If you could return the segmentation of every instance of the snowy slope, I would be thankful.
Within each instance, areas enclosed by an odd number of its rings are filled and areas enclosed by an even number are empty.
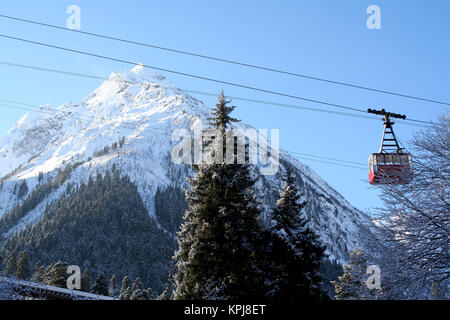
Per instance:
[[[3,176],[0,192],[0,217],[21,201],[13,191],[25,179],[30,193],[37,186],[39,173],[43,173],[43,183],[54,179],[58,170],[74,163],[80,164],[70,174],[69,179],[58,189],[54,191],[2,236],[4,238],[38,220],[47,204],[58,198],[65,189],[67,183],[76,184],[88,180],[91,175],[104,171],[114,165],[135,182],[149,212],[155,219],[154,197],[156,189],[175,185],[186,187],[185,177],[192,176],[193,172],[187,165],[176,165],[171,162],[170,153],[176,142],[171,142],[171,134],[175,129],[184,128],[191,130],[201,122],[205,123],[209,108],[200,101],[183,92],[162,76],[149,71],[141,66],[136,66],[130,71],[114,74],[79,104],[65,104],[55,108],[44,106],[26,114],[0,141],[0,176]],[[257,193],[267,213],[274,204],[282,183],[282,174],[288,166],[299,174],[298,184],[308,202],[307,211],[313,225],[327,245],[330,256],[341,263],[347,261],[348,251],[359,244],[359,225],[371,222],[367,216],[350,205],[346,200],[310,169],[296,160],[287,153],[281,152],[281,169],[279,174],[272,176],[262,176],[257,183]],[[124,137],[123,146],[100,153],[106,147],[118,143]],[[238,124],[244,128],[248,125]]]

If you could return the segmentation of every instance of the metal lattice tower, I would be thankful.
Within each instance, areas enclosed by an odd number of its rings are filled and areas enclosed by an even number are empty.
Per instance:
[[[384,116],[384,130],[382,139],[379,153],[402,153],[404,148],[401,148],[397,140],[392,127],[395,123],[390,120],[390,117],[397,118],[405,120],[407,116],[394,113],[386,112],[385,109],[378,110],[368,109],[368,112],[371,113]]]

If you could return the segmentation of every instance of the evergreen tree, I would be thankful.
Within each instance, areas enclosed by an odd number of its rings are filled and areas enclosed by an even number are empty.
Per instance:
[[[216,107],[211,111],[211,117],[208,117],[208,120],[211,126],[214,128],[226,129],[228,125],[234,122],[238,122],[240,121],[230,116],[231,112],[235,109],[235,106],[227,106],[231,101],[226,99],[223,91],[222,90],[218,98],[218,103],[216,103]]]
[[[91,287],[91,280],[89,271],[86,267],[85,269],[81,275],[81,291],[85,292],[89,292]]]
[[[368,289],[366,284],[367,260],[365,253],[360,249],[355,249],[350,254],[349,265],[344,266],[344,274],[338,277],[338,281],[333,281],[332,283],[335,287],[336,296],[334,297],[338,300],[362,300],[373,299],[375,298],[374,291]]]
[[[30,273],[29,267],[28,252],[25,250],[20,253],[17,262],[16,278],[26,280],[28,277]]]
[[[107,296],[108,294],[108,284],[103,274],[100,274],[96,279],[92,287],[91,292],[92,293],[100,295]]]
[[[305,202],[301,203],[299,193],[296,187],[294,175],[289,171],[283,188],[280,193],[280,198],[277,202],[276,207],[273,213],[273,217],[275,224],[272,230],[272,244],[271,248],[272,266],[270,289],[268,295],[270,299],[286,301],[288,300],[297,301],[301,299],[318,299],[325,298],[325,293],[321,291],[320,287],[322,279],[319,275],[318,271],[320,267],[325,249],[321,244],[318,237],[307,225],[307,220],[302,213],[302,210],[306,204]]]
[[[124,300],[128,300],[131,296],[132,292],[131,291],[131,284],[130,280],[128,276],[125,276],[122,281],[120,292],[119,299]]]
[[[174,257],[177,262],[177,273],[175,277],[175,299],[186,299],[191,300],[225,298],[231,299],[250,298],[255,298],[263,295],[263,276],[259,264],[261,244],[260,239],[260,233],[259,208],[252,189],[254,182],[248,164],[237,164],[237,154],[233,153],[235,157],[233,164],[227,164],[224,159],[221,163],[201,164],[196,167],[198,171],[194,179],[190,180],[191,190],[186,192],[189,208],[184,216],[185,221],[180,231],[178,240],[179,248]],[[220,148],[226,149],[226,130],[229,125],[236,120],[229,115],[234,108],[227,105],[229,101],[225,98],[222,92],[210,119],[211,124],[216,133],[212,146],[214,151],[220,152]],[[212,297],[210,288],[218,288]],[[218,135],[222,135],[221,139],[217,139]]]
[[[130,298],[130,300],[145,300],[145,297],[143,291],[140,289],[136,289],[132,294]]]
[[[116,296],[116,277],[113,275],[111,279],[110,278],[109,286],[108,290],[109,296],[114,297]]]
[[[119,299],[122,300],[130,300],[132,295],[131,288],[132,287],[127,287],[125,290],[121,291],[120,296],[119,294]]]
[[[142,290],[142,281],[139,277],[134,280],[131,288],[131,292],[133,292],[133,293],[137,290]]]
[[[174,263],[171,263],[170,266],[169,270],[168,281],[166,282],[166,286],[164,290],[160,295],[156,297],[156,300],[172,300],[174,299],[175,283],[175,268]]]
[[[60,261],[58,261],[58,262],[48,267],[44,272],[43,276],[43,280],[44,284],[51,286],[54,286],[62,288],[66,288],[67,284],[66,282],[67,280],[67,263]]]
[[[17,260],[16,251],[13,250],[7,257],[5,261],[5,273],[7,277],[14,275],[15,275],[17,267]]]

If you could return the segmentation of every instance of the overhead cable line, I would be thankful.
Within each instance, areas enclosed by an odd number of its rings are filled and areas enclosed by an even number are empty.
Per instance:
[[[42,42],[30,40],[3,34],[0,34],[0,37],[32,44],[42,46],[74,53],[98,58],[122,63],[135,66],[136,65],[140,65],[143,67],[156,70],[189,77],[206,81],[218,83],[241,88],[270,94],[294,99],[316,103],[358,112],[366,113],[366,111],[361,109],[323,101],[303,97],[275,91],[267,89],[264,89],[242,84],[226,81],[188,73],[144,64],[127,60],[107,56],[74,49],[54,45]]]
[[[344,160],[340,159],[325,157],[319,156],[315,156],[315,157],[327,160],[329,160],[343,162],[355,165],[358,165],[366,167],[366,164],[358,162]],[[302,156],[312,156],[309,154],[301,153],[293,151],[291,151],[287,150],[287,152],[297,155]]]
[[[227,96],[232,99],[260,104],[270,105],[288,108],[333,114],[347,116],[369,119],[380,121],[377,117],[359,114],[354,114],[346,112],[335,111],[302,106],[295,105],[270,101],[260,100],[234,96]],[[27,65],[8,62],[0,61],[0,65],[22,68],[39,71],[62,74],[70,76],[74,76],[94,79],[97,80],[109,80],[109,78],[105,77],[81,73],[72,72],[61,70]],[[218,94],[204,92],[195,90],[181,89],[185,92],[189,93],[216,97]],[[407,119],[407,121],[419,122],[428,125],[432,125],[434,123],[411,119]],[[140,85],[144,84],[143,82],[123,80],[125,82],[131,84],[136,84]],[[402,124],[416,126],[422,126],[418,124],[407,122],[401,122]]]
[[[147,43],[139,42],[102,34],[66,28],[55,25],[32,20],[26,19],[0,14],[0,18],[4,18],[43,26],[76,33],[126,43],[175,53],[226,63],[256,69],[292,76],[343,86],[384,94],[422,101],[437,104],[450,106],[450,103],[401,93],[364,86],[340,81],[332,80],[324,78],[288,71],[273,68],[237,61],[201,54],[165,47],[155,45]]]
[[[335,165],[343,167],[347,167],[367,171],[367,169],[365,168],[360,167],[346,164],[333,162],[326,161],[322,160],[307,158],[295,155],[294,154],[294,158],[300,159],[302,160],[306,160],[318,162],[328,164]]]

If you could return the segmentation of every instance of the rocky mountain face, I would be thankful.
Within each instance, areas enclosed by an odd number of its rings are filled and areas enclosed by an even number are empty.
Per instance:
[[[69,264],[78,264],[92,268],[98,272],[104,271],[138,276],[143,266],[132,268],[132,264],[151,263],[141,260],[143,255],[139,254],[129,256],[125,267],[106,268],[98,258],[90,261],[89,256],[78,257],[75,253],[78,245],[89,246],[83,239],[85,233],[78,227],[78,242],[71,238],[69,247],[57,239],[55,228],[63,228],[70,234],[70,221],[76,221],[81,216],[71,217],[69,210],[80,212],[75,203],[66,200],[77,192],[79,197],[91,200],[90,195],[83,190],[84,186],[95,185],[100,177],[110,174],[129,177],[133,196],[135,203],[142,203],[143,207],[136,215],[143,219],[142,210],[146,211],[146,228],[138,229],[132,237],[150,237],[152,241],[165,241],[161,254],[151,253],[153,261],[150,268],[163,268],[157,272],[157,280],[151,278],[151,273],[145,276],[148,283],[160,290],[164,288],[164,274],[169,268],[170,252],[174,247],[175,234],[186,206],[182,190],[188,187],[186,179],[195,173],[189,165],[173,163],[171,153],[177,142],[170,139],[175,129],[186,129],[192,131],[201,123],[206,124],[209,110],[202,102],[185,93],[160,75],[148,71],[141,66],[137,66],[130,71],[114,74],[79,104],[65,104],[55,108],[43,106],[27,113],[7,134],[0,138],[0,210],[1,255],[15,249],[33,248],[35,252],[30,254],[32,262],[54,263],[55,255],[40,248],[40,242],[46,240],[32,235],[40,230],[40,237],[54,237],[54,245],[60,255],[63,249],[73,253],[63,255]],[[349,251],[358,246],[360,225],[372,223],[370,218],[352,206],[338,193],[309,168],[285,152],[280,151],[280,171],[274,175],[261,175],[256,182],[256,192],[268,221],[282,184],[283,173],[289,168],[297,175],[297,183],[307,202],[306,211],[312,226],[320,235],[327,248],[330,262],[341,264],[347,261]],[[111,235],[120,246],[123,241],[131,241],[128,236],[121,237],[119,228]],[[120,198],[114,184],[105,183],[97,190],[109,190]],[[124,259],[113,251],[114,246],[109,248],[110,261]],[[101,220],[82,216],[85,226],[90,222],[100,224]],[[58,204],[67,203],[66,213],[54,207]],[[128,229],[121,231],[130,235],[137,224],[133,222]],[[143,250],[153,250],[136,240]],[[47,221],[55,224],[53,229],[45,226]],[[119,219],[134,219],[128,213]],[[240,123],[238,127],[249,129],[248,125]],[[148,234],[148,230],[152,230],[154,237]],[[94,208],[96,202],[89,202]],[[49,247],[48,251],[56,250]]]

